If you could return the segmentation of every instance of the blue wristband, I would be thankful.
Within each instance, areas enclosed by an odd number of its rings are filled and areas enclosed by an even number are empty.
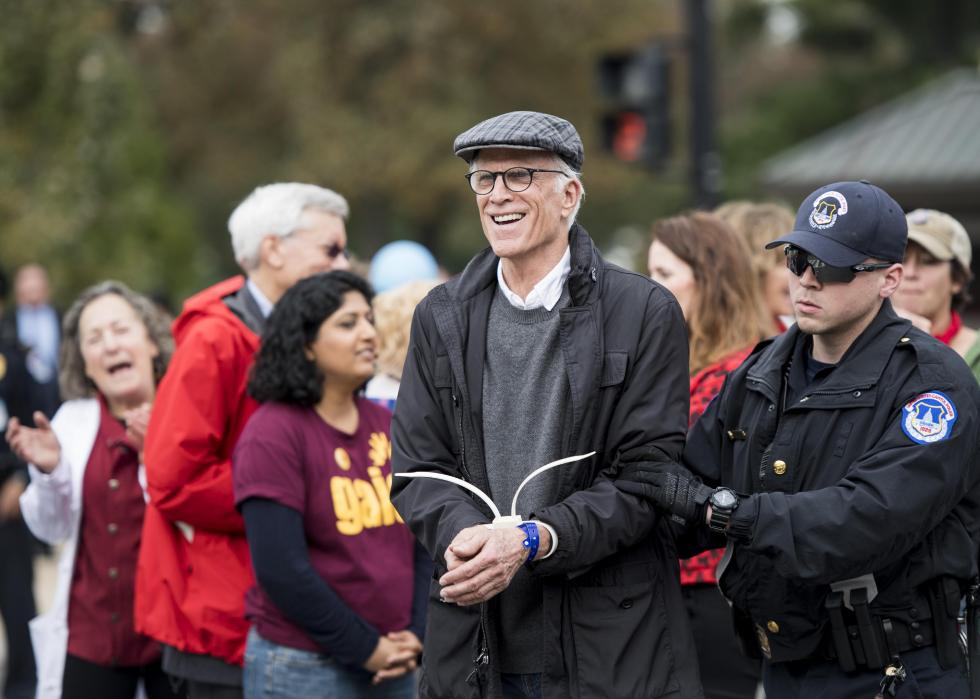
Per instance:
[[[537,524],[535,522],[527,521],[516,526],[525,532],[526,536],[522,544],[528,551],[528,556],[525,562],[527,564],[532,562],[536,556],[539,548],[540,538]]]

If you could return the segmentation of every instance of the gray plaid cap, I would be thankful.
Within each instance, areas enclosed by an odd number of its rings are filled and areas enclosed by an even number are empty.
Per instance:
[[[530,111],[515,111],[496,116],[479,123],[458,136],[454,143],[454,153],[468,162],[475,158],[479,150],[486,148],[505,148],[548,151],[556,154],[577,173],[581,171],[584,158],[583,144],[574,126],[566,120],[552,115]]]

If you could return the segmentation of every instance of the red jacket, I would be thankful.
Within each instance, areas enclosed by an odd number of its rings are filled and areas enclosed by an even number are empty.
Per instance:
[[[188,299],[173,326],[177,347],[155,398],[144,450],[149,496],[137,569],[135,616],[138,631],[183,651],[212,656],[241,665],[249,625],[244,616],[244,594],[254,582],[242,518],[234,506],[231,458],[235,442],[258,403],[246,395],[248,375],[260,340],[221,300],[243,287],[244,279],[240,276],[219,283]]]

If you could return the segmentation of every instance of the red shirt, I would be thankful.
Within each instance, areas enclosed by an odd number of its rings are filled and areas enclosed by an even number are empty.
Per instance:
[[[691,398],[690,403],[689,426],[693,424],[703,413],[712,399],[719,393],[728,374],[739,366],[750,355],[753,345],[731,354],[715,363],[706,367],[692,377],[690,383]],[[680,577],[682,585],[703,584],[717,584],[715,571],[725,549],[717,549],[703,552],[680,562]]]
[[[235,497],[238,504],[252,497],[271,499],[302,514],[311,565],[344,603],[382,634],[407,628],[411,622],[414,564],[414,538],[389,500],[391,478],[390,411],[364,398],[357,398],[359,421],[356,432],[349,435],[330,426],[311,408],[270,402],[261,406],[247,424],[236,447],[234,458]],[[286,618],[258,585],[245,596],[246,614],[263,637],[277,644],[317,652],[323,652],[305,632]]]
[[[109,411],[103,400],[101,404],[100,424],[83,478],[82,511],[77,551],[69,599],[68,626],[69,632],[68,653],[90,662],[104,665],[141,666],[160,658],[159,645],[151,639],[136,633],[133,619],[135,573],[145,507],[143,492],[138,479],[139,459],[138,452],[126,436],[124,427]]]

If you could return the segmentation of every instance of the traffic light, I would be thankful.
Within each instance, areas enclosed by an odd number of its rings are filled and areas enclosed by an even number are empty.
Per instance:
[[[661,42],[652,42],[633,52],[607,55],[601,58],[598,67],[599,86],[606,108],[601,121],[603,146],[620,160],[639,163],[658,169],[670,154],[671,144],[669,109],[669,89],[670,57]]]

